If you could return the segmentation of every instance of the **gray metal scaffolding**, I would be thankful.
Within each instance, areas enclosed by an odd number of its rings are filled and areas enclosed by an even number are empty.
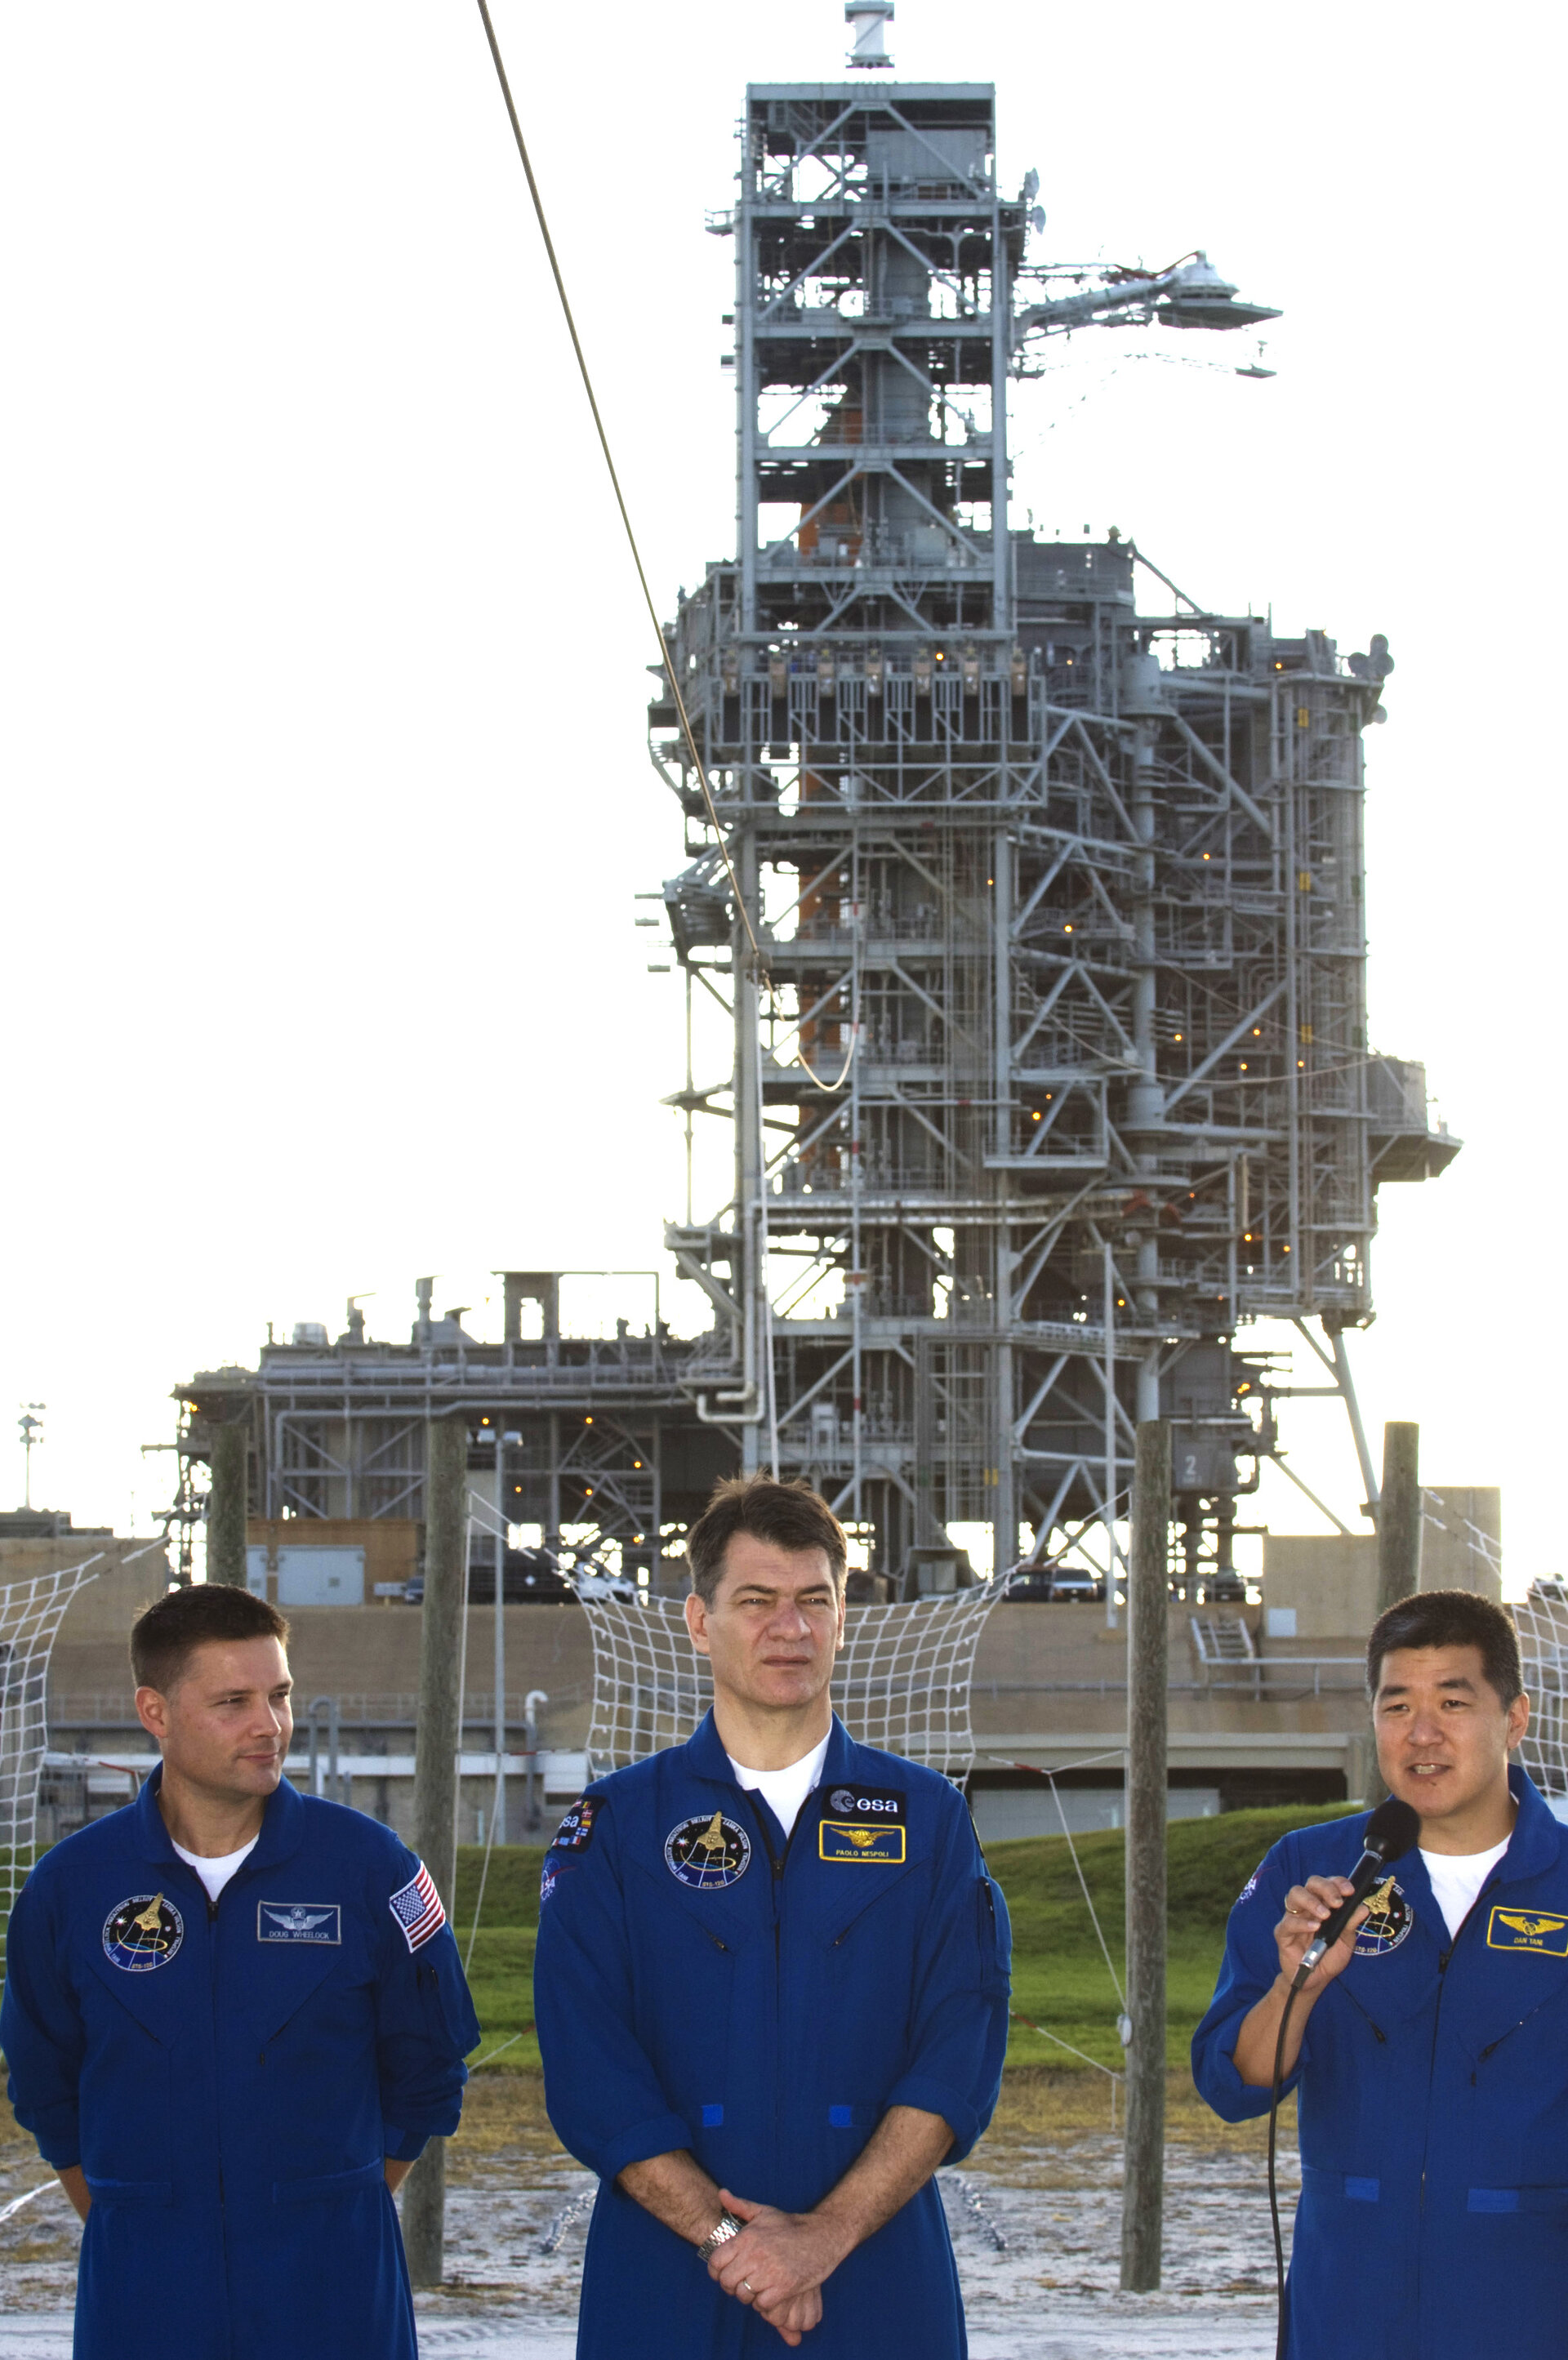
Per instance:
[[[895,1580],[959,1524],[989,1524],[998,1568],[1019,1558],[1114,1579],[1137,1421],[1173,1420],[1180,1583],[1192,1595],[1233,1595],[1236,1503],[1277,1444],[1275,1356],[1237,1346],[1258,1319],[1295,1322],[1350,1402],[1343,1332],[1370,1320],[1376,1186],[1435,1176],[1459,1146],[1427,1119],[1424,1067],[1373,1054],[1366,1042],[1362,740],[1392,666],[1384,642],[1344,659],[1323,630],[1278,637],[1266,618],[1206,612],[1126,540],[1047,541],[1009,522],[1008,396],[1047,337],[1117,320],[1222,331],[1264,321],[1201,255],[1161,273],[1082,268],[1040,259],[1036,178],[1002,193],[991,85],[898,83],[871,72],[844,84],[756,85],[747,92],[737,205],[707,226],[734,241],[738,546],[680,606],[665,641],[714,798],[709,811],[667,678],[650,708],[651,758],[685,816],[686,866],[662,889],[675,959],[732,1017],[730,1074],[666,1102],[731,1124],[734,1177],[725,1204],[668,1229],[666,1246],[712,1308],[706,1336],[674,1339],[661,1321],[607,1343],[562,1331],[559,1273],[508,1273],[505,1342],[480,1346],[422,1292],[408,1346],[369,1343],[356,1307],[335,1346],[313,1332],[184,1386],[186,1459],[208,1456],[214,1424],[249,1421],[252,1503],[266,1516],[419,1517],[425,1421],[468,1407],[471,1468],[490,1467],[504,1517],[650,1569],[721,1472],[772,1464],[819,1484]],[[879,10],[865,6],[855,61],[881,66]]]
[[[687,816],[689,866],[663,889],[676,956],[731,997],[735,1190],[714,1219],[667,1232],[677,1262],[713,1299],[731,1365],[700,1406],[734,1433],[742,1464],[807,1473],[875,1537],[887,1570],[955,1523],[989,1522],[998,1567],[1014,1562],[1026,1520],[1038,1562],[1079,1553],[1091,1526],[1111,1570],[1138,1418],[1172,1415],[1191,1578],[1225,1586],[1239,1460],[1273,1448],[1268,1364],[1234,1352],[1236,1332],[1261,1317],[1319,1319],[1329,1335],[1368,1319],[1375,1185],[1441,1170],[1457,1144],[1427,1126],[1423,1069],[1369,1055],[1365,1036],[1361,729],[1378,711],[1387,650],[1343,662],[1322,631],[1282,639],[1260,618],[1204,613],[1149,567],[1161,603],[1140,614],[1132,543],[1044,541],[1009,526],[1008,391],[1041,335],[1129,316],[1220,329],[1261,320],[1202,258],[1159,276],[1063,271],[1031,260],[1033,180],[1013,199],[995,181],[994,94],[989,85],[755,86],[748,92],[737,207],[708,226],[735,239],[739,547],[681,606],[667,644],[717,802],[724,861],[667,694],[651,708],[652,757]],[[838,1274],[842,1299],[813,1318],[780,1307],[780,1248]],[[726,890],[732,870],[746,899],[762,960]]]

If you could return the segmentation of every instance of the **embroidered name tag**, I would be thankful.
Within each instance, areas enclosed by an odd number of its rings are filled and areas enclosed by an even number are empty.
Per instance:
[[[259,1941],[269,1942],[341,1945],[341,1908],[339,1905],[258,1902],[257,1937]]]
[[[819,1825],[819,1858],[827,1862],[854,1864],[903,1864],[905,1857],[905,1831],[903,1826],[883,1827],[846,1822],[824,1819]]]
[[[901,1825],[905,1822],[906,1797],[903,1790],[883,1789],[861,1786],[839,1785],[826,1791],[823,1797],[823,1815],[836,1820],[882,1826]]]
[[[1568,1916],[1494,1906],[1490,1913],[1487,1938],[1488,1948],[1568,1958]]]

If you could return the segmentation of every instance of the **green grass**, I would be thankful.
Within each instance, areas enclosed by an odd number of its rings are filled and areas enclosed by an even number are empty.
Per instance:
[[[1115,2023],[1119,2005],[1065,1837],[996,1843],[989,1853],[991,1869],[1006,1896],[1014,1926],[1014,2008],[1102,2065],[1121,2066]],[[1221,1958],[1228,1910],[1265,1852],[1288,1828],[1343,1815],[1343,1806],[1255,1810],[1172,1823],[1168,1835],[1168,2058],[1174,2070],[1185,2067],[1190,2036],[1211,1996]],[[507,2067],[538,2069],[538,2049],[532,2031],[532,1972],[542,1852],[538,1848],[507,1846],[492,1852],[470,1972],[477,2011],[485,2030],[481,2057],[507,2043]],[[1075,1850],[1118,1975],[1124,1990],[1124,1836],[1113,1831],[1076,1837]],[[451,1914],[460,1950],[467,1952],[484,1853],[476,1846],[458,1852],[456,1903]],[[1009,2047],[1009,2065],[1074,2069],[1076,2060],[1053,2042],[1014,2022]]]

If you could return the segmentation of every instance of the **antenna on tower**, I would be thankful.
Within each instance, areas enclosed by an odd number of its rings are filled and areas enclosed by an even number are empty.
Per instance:
[[[30,1485],[30,1465],[32,1450],[43,1440],[42,1419],[35,1414],[43,1411],[47,1405],[41,1402],[32,1402],[23,1405],[24,1413],[18,1422],[25,1455],[25,1482],[24,1505],[27,1510],[31,1508]]]
[[[894,13],[893,0],[846,0],[845,18],[854,30],[854,44],[846,62],[850,68],[890,69],[894,61],[883,49],[883,27],[893,19]]]

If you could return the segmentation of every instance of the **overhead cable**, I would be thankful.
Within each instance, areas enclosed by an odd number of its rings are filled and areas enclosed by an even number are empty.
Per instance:
[[[702,756],[697,747],[682,691],[653,600],[576,326],[487,0],[477,1],[554,280],[645,605],[659,646],[660,667],[669,680],[682,730],[696,770],[708,820],[714,831],[756,965],[759,981],[765,979],[765,966],[760,943],[719,822]]]

